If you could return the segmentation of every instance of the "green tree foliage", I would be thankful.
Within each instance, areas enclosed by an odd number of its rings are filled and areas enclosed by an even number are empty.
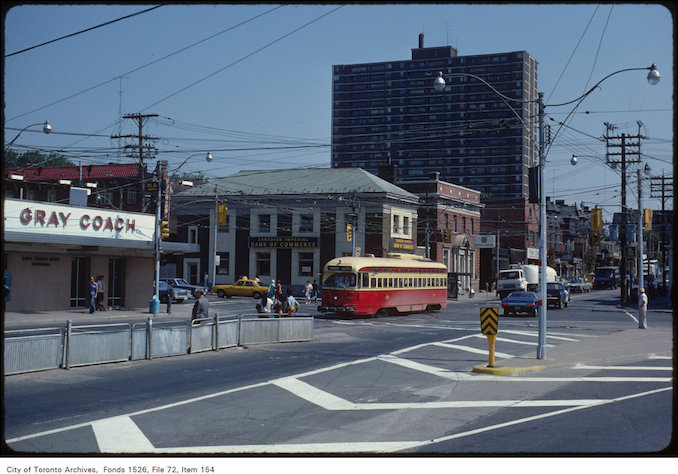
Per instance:
[[[61,155],[53,153],[48,154],[44,154],[37,151],[28,151],[20,154],[10,149],[8,150],[4,150],[3,157],[3,164],[5,168],[15,168],[45,166],[72,166],[75,164],[67,158]]]

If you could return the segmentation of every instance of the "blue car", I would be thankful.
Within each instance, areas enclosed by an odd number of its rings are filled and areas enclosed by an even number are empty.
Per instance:
[[[533,317],[537,315],[538,307],[538,297],[536,293],[532,292],[525,292],[519,291],[510,293],[507,297],[502,300],[502,307],[504,311],[504,316],[509,316],[514,314],[523,313]]]
[[[181,278],[161,278],[160,281],[163,281],[171,285],[176,288],[180,288],[190,290],[192,296],[194,297],[197,290],[202,290],[206,295],[207,289],[201,285],[194,285],[190,284],[185,280]]]

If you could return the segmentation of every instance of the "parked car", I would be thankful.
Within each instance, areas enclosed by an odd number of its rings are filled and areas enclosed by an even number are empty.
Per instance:
[[[591,291],[593,287],[592,283],[582,278],[577,278],[569,282],[569,288],[570,292],[575,292],[582,293]]]
[[[189,289],[191,293],[191,296],[195,297],[195,292],[199,289],[203,291],[203,292],[207,292],[207,289],[201,285],[194,285],[190,284],[185,280],[181,278],[161,278],[160,280],[172,285],[175,288]]]
[[[569,300],[569,295],[567,291],[563,282],[547,282],[547,304],[550,306],[554,306],[559,309],[563,307],[567,307]]]
[[[185,300],[191,298],[192,295],[190,290],[182,288],[173,288],[173,302],[181,303]],[[166,303],[168,298],[170,288],[169,284],[163,281],[159,281],[158,291],[159,295],[159,299],[161,303]]]
[[[221,298],[225,297],[230,298],[233,296],[248,296],[257,299],[263,294],[268,294],[268,287],[259,281],[246,278],[248,277],[243,277],[231,285],[214,285],[211,291]]]
[[[507,297],[502,300],[502,305],[504,312],[504,316],[508,316],[519,313],[525,313],[531,316],[537,316],[538,301],[538,297],[536,293],[532,292],[524,292],[512,292]]]

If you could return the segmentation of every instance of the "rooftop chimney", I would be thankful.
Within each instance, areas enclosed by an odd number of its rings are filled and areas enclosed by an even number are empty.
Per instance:
[[[419,50],[420,49],[424,48],[424,34],[422,33],[420,33],[418,37],[419,38],[418,43]]]

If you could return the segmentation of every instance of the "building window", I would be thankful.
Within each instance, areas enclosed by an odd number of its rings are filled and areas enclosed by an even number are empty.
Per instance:
[[[400,218],[401,217],[397,215],[393,215],[393,234],[398,234],[400,231],[399,224]]]
[[[230,256],[229,252],[218,252],[219,260],[219,264],[217,268],[217,274],[222,275],[229,275],[230,260]]]
[[[311,252],[300,252],[299,255],[299,276],[314,276],[313,266],[314,254]]]
[[[462,233],[466,233],[466,217],[462,217]]]
[[[299,233],[313,233],[313,214],[301,214],[300,216],[300,220]]]
[[[404,216],[403,219],[403,234],[407,235],[409,236],[410,234],[409,217]]]
[[[267,214],[262,214],[258,216],[258,232],[263,233],[270,233],[271,229],[271,215]]]
[[[26,199],[29,200],[35,200],[35,190],[30,189],[26,191]]]
[[[453,232],[456,233],[457,233],[457,224],[458,220],[456,215],[454,216],[453,217]]]
[[[444,214],[444,227],[445,229],[449,229],[449,216],[448,214]]]
[[[56,190],[52,189],[51,189],[47,191],[47,201],[50,202],[56,202]]]
[[[198,227],[196,226],[191,226],[188,228],[187,243],[191,244],[195,244],[198,243]]]
[[[470,234],[473,235],[474,233],[474,221],[472,218],[470,221]]]
[[[269,276],[271,273],[271,254],[268,252],[256,252],[256,276],[264,275]]]
[[[137,200],[137,190],[133,188],[129,188],[127,191],[127,201],[126,199],[127,204],[136,204]]]

